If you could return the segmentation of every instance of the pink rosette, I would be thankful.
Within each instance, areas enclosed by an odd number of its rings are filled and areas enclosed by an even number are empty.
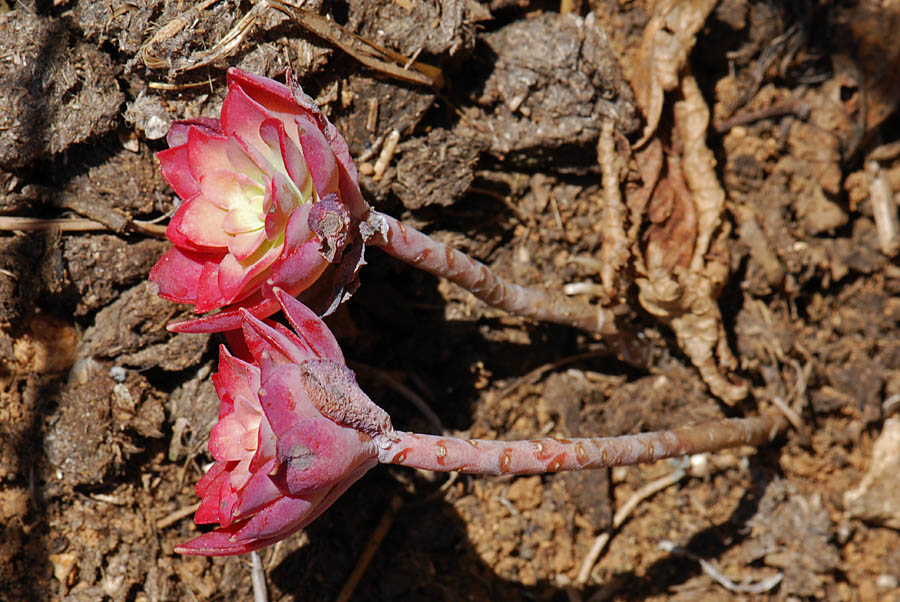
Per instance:
[[[150,280],[156,284],[159,295],[174,302],[192,304],[196,313],[220,312],[170,325],[170,330],[185,332],[212,332],[240,328],[242,307],[257,317],[267,317],[279,309],[272,291],[277,286],[295,297],[316,282],[331,263],[350,262],[326,303],[334,306],[361,263],[361,242],[354,253],[344,253],[357,239],[355,228],[368,209],[359,189],[357,173],[344,138],[289,76],[289,86],[233,68],[227,73],[228,90],[219,119],[197,119],[173,123],[167,138],[170,148],[157,154],[163,175],[183,202],[171,218],[166,234],[174,245],[151,270]]]
[[[318,517],[351,485],[377,463],[377,446],[368,434],[322,414],[309,393],[338,376],[336,392],[343,392],[349,373],[338,344],[323,322],[310,309],[277,288],[273,293],[295,331],[277,324],[266,324],[243,310],[243,333],[254,362],[240,361],[221,347],[220,368],[213,380],[220,402],[220,419],[211,432],[209,448],[216,462],[195,487],[202,500],[194,520],[199,524],[219,523],[217,528],[175,548],[178,553],[217,556],[251,552],[286,538]],[[309,388],[310,374],[317,386]]]

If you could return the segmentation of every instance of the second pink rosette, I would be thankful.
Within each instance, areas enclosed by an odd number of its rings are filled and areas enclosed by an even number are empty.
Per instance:
[[[252,361],[240,360],[221,347],[219,372],[212,378],[220,401],[219,420],[210,433],[209,449],[216,461],[195,488],[202,501],[194,519],[199,524],[218,524],[217,528],[175,548],[178,553],[215,556],[245,553],[270,545],[303,528],[327,509],[343,492],[377,463],[376,430],[366,433],[355,425],[359,418],[385,432],[392,431],[389,416],[367,398],[353,406],[344,399],[358,388],[335,339],[324,323],[304,305],[276,287],[273,293],[293,329],[261,321],[242,310],[243,334]]]

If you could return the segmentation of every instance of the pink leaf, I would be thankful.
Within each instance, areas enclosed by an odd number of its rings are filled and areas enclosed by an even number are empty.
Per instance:
[[[293,334],[288,332],[284,332],[257,319],[245,311],[243,327],[246,341],[258,365],[262,370],[263,362],[276,365],[299,363],[315,357],[314,353],[304,345],[304,343]],[[269,420],[277,434],[276,423]],[[288,389],[292,385],[288,384]]]
[[[158,288],[158,293],[161,297],[177,303],[193,303],[197,295],[197,290],[203,267],[208,259],[207,255],[180,249],[176,247],[166,252],[152,269],[149,276],[150,281],[154,282]]]
[[[222,135],[220,119],[212,118],[199,117],[186,120],[179,120],[172,123],[166,137],[166,141],[170,147],[174,147],[187,144],[188,138],[188,133],[191,127],[195,127],[211,135]]]
[[[344,357],[337,341],[329,329],[320,318],[301,302],[280,289],[274,289],[274,294],[280,303],[286,317],[296,333],[314,352],[318,357],[335,361],[341,364],[345,363]]]
[[[218,285],[218,276],[219,264],[214,261],[208,261],[204,264],[198,284],[197,295],[194,301],[195,306],[194,308],[195,312],[203,312],[220,306],[226,301],[222,292]]]
[[[159,163],[162,175],[182,201],[192,198],[200,192],[199,184],[190,170],[189,163],[189,155],[187,147],[183,145],[158,152],[155,156]]]
[[[330,146],[315,122],[305,115],[298,115],[295,120],[300,132],[300,141],[306,163],[314,182],[319,199],[329,194],[339,192],[339,175],[335,158]]]
[[[242,327],[242,311],[247,310],[253,315],[263,317],[271,316],[280,307],[275,299],[263,298],[259,291],[247,298],[242,300],[230,308],[219,313],[186,320],[169,323],[166,329],[172,332],[197,333],[208,333],[239,329]]]
[[[170,225],[176,224],[177,232],[199,247],[214,250],[226,248],[228,244],[228,237],[223,228],[223,221],[227,213],[200,194],[191,200],[183,204],[176,212]]]

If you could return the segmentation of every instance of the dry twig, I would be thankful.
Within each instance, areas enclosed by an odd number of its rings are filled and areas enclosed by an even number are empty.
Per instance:
[[[257,551],[250,552],[251,562],[251,579],[254,602],[268,602],[268,596],[265,571],[260,557]]]
[[[86,218],[57,218],[51,219],[8,216],[0,216],[0,231],[17,231],[21,232],[44,231],[76,232],[99,231],[106,231],[110,230],[109,226],[100,222]],[[165,236],[166,226],[149,221],[137,220],[132,220],[128,223],[137,231],[153,236],[161,238]]]
[[[374,165],[372,177],[376,182],[380,181],[384,174],[396,150],[400,137],[400,132],[394,128],[387,136],[385,140],[380,154]]]
[[[610,530],[598,535],[583,561],[576,579],[575,584],[580,587],[585,585],[595,564],[611,538],[611,533],[621,527],[634,510],[641,502],[662,490],[681,481],[687,474],[684,463],[675,470],[669,474],[646,484],[633,494],[615,513]]]
[[[893,257],[900,249],[900,219],[898,219],[898,210],[890,184],[881,172],[880,167],[877,161],[870,161],[866,166],[866,170],[871,178],[869,189],[874,220],[876,224],[880,250],[888,257]]]
[[[628,243],[625,233],[625,207],[622,201],[619,172],[621,159],[616,153],[614,135],[614,120],[607,119],[602,124],[601,133],[597,146],[598,161],[602,169],[603,200],[601,262],[600,278],[606,295],[611,297],[615,291],[615,276],[629,258]]]
[[[156,524],[157,529],[163,529],[195,513],[199,509],[200,503],[198,503],[185,507],[181,508],[158,520]]]
[[[390,528],[398,512],[403,505],[403,500],[399,495],[392,498],[388,508],[382,516],[365,547],[356,565],[336,598],[336,602],[349,602],[359,582]]]
[[[773,105],[764,109],[756,111],[750,111],[715,123],[713,127],[717,133],[726,133],[731,129],[738,126],[744,125],[771,118],[789,115],[794,115],[802,119],[807,118],[811,110],[809,103],[801,99],[793,99]]]
[[[730,579],[711,563],[697,556],[668,540],[659,541],[659,547],[663,550],[689,558],[699,563],[703,572],[726,589],[734,593],[762,594],[769,591],[775,587],[782,581],[784,574],[780,572],[772,576],[755,583],[742,582],[738,583]]]
[[[182,73],[201,68],[228,57],[235,52],[257,24],[264,13],[270,10],[275,10],[285,15],[295,24],[307,32],[337,47],[367,67],[401,81],[440,89],[443,85],[443,73],[439,68],[416,61],[352,33],[328,18],[290,5],[279,0],[262,0],[256,4],[213,46],[173,65],[156,53],[155,47],[178,33],[191,22],[193,16],[212,5],[216,0],[205,0],[201,4],[172,19],[142,46],[140,55],[145,65],[151,69],[170,68],[176,73]]]

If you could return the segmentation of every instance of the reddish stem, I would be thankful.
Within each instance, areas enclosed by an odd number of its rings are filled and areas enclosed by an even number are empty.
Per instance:
[[[511,313],[542,321],[572,326],[598,334],[615,332],[612,313],[607,309],[537,289],[524,287],[512,283],[499,276],[482,263],[385,214],[371,210],[365,223],[369,230],[366,242],[379,247],[392,256],[434,275],[445,278],[465,288],[482,301]]]
[[[440,472],[459,471],[464,473],[496,475],[507,474],[528,474],[619,466],[650,462],[665,458],[711,451],[742,445],[758,446],[772,439],[787,428],[787,420],[779,413],[768,413],[759,417],[724,420],[670,430],[615,437],[559,439],[548,438],[516,441],[475,440],[410,433],[399,431],[390,434],[391,441],[379,450],[379,461]]]

